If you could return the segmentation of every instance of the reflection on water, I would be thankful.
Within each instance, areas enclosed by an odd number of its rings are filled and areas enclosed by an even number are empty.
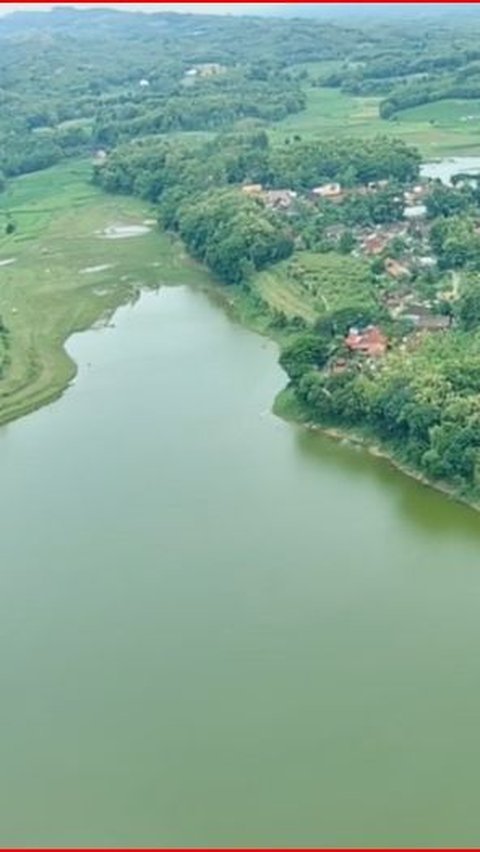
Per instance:
[[[349,477],[361,478],[380,486],[390,498],[395,500],[395,508],[406,522],[424,531],[432,533],[436,536],[450,536],[454,533],[463,536],[470,536],[480,544],[480,513],[414,479],[399,471],[388,459],[376,457],[360,446],[338,441],[313,430],[301,427],[295,427],[295,435],[296,443],[302,455],[308,459],[309,464],[315,463],[322,468],[329,466]]]

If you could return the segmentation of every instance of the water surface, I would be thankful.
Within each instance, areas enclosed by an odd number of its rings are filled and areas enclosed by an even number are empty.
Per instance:
[[[422,176],[436,179],[440,179],[443,183],[450,184],[452,177],[461,173],[475,175],[480,173],[480,156],[465,156],[463,157],[454,157],[425,163],[421,165],[420,172]]]
[[[205,295],[188,288],[163,289],[116,313],[114,327],[75,336],[68,347],[81,366],[77,380],[60,401],[0,430],[1,637],[0,845],[476,845],[480,836],[478,793],[480,778],[480,516],[395,472],[386,463],[279,420],[268,411],[284,380],[273,345],[232,323]]]

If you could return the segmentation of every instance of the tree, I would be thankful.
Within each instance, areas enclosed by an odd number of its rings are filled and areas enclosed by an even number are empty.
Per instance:
[[[465,213],[471,204],[471,199],[468,192],[451,188],[439,182],[435,184],[433,188],[426,197],[425,204],[429,218],[436,218],[440,216],[450,216]]]
[[[480,277],[471,275],[462,282],[459,299],[457,305],[457,314],[462,328],[468,331],[480,327]]]
[[[282,367],[292,381],[298,381],[306,372],[314,367],[319,368],[323,367],[327,362],[330,352],[329,342],[315,334],[306,332],[296,336],[293,340],[289,341],[284,347],[281,352],[279,362]]]
[[[459,268],[468,264],[472,266],[480,266],[480,235],[476,233],[474,221],[468,217],[460,216],[438,219],[433,225],[430,232],[430,243],[438,256],[439,266],[444,269],[451,268]]]
[[[356,240],[351,230],[347,230],[342,233],[338,242],[338,250],[343,254],[350,254],[356,246]]]

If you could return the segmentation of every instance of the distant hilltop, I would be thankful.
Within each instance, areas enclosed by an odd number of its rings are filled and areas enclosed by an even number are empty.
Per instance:
[[[193,6],[189,3],[115,3],[102,6],[95,4],[70,4],[60,5],[45,3],[34,4],[24,3],[8,3],[0,5],[0,17],[11,21],[15,19],[31,26],[67,18],[71,20],[72,14],[80,12],[85,19],[92,13],[103,17],[122,13],[140,16],[147,14],[156,16],[177,14],[206,15],[264,16],[281,18],[290,17],[304,18],[308,17],[333,19],[383,19],[387,20],[409,19],[421,17],[425,18],[448,19],[451,15],[468,17],[480,15],[480,11],[476,3],[374,3],[300,3],[289,2],[281,3],[197,3]]]

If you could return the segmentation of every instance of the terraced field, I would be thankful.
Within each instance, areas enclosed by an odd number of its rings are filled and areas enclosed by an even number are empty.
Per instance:
[[[308,322],[312,322],[323,313],[342,308],[347,304],[365,304],[374,297],[368,266],[360,260],[333,252],[326,254],[316,254],[312,252],[302,251],[295,254],[292,258],[256,275],[251,284],[253,292],[258,294],[269,306],[272,310],[284,313],[288,317],[300,317]]]

